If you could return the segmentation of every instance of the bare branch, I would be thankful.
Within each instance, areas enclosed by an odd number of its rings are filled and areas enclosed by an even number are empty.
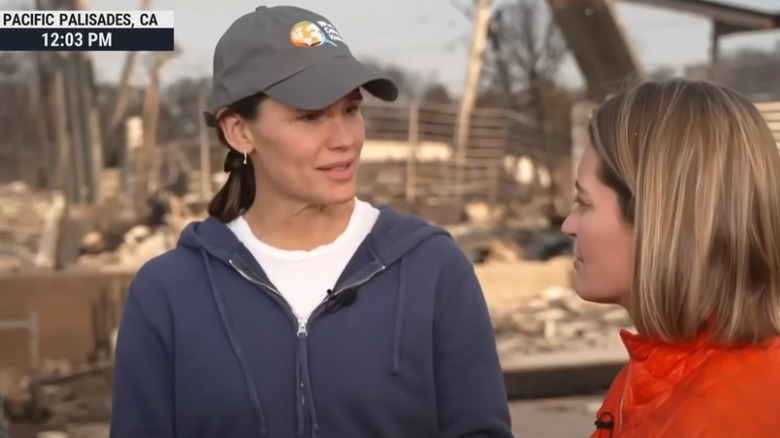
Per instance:
[[[501,99],[518,106],[533,105],[539,94],[534,89],[552,81],[560,66],[567,50],[562,37],[550,14],[543,5],[542,0],[514,0],[502,4],[496,9],[491,20],[489,39],[490,43],[485,66],[486,78],[485,83],[491,95],[502,96]]]

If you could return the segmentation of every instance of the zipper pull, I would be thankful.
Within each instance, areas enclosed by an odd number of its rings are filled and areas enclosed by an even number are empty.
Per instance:
[[[303,337],[307,336],[307,319],[305,318],[298,318],[298,325],[297,336],[299,337]]]

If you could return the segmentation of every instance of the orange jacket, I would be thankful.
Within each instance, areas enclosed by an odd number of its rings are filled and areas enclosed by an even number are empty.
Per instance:
[[[614,380],[597,415],[597,428],[590,438],[780,438],[780,337],[755,345],[740,347],[726,347],[717,345],[704,336],[692,342],[670,344],[638,336],[621,330],[621,336],[629,354],[629,361]]]

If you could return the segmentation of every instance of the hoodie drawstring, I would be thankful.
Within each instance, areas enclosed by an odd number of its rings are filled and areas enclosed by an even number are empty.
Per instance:
[[[401,341],[403,326],[405,304],[407,283],[406,258],[401,258],[399,270],[399,288],[395,315],[393,341],[392,348],[392,373],[398,375],[401,370]]]
[[[260,403],[259,398],[248,363],[230,327],[228,315],[220,292],[213,277],[209,257],[205,250],[201,250],[211,291],[225,331],[234,353],[240,365],[247,389],[249,393],[251,404],[257,416],[259,425],[259,436],[264,437],[267,433],[265,417]]]

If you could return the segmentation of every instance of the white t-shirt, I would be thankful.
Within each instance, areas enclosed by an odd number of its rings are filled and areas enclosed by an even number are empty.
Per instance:
[[[271,282],[289,304],[298,319],[307,319],[312,312],[326,298],[328,290],[333,288],[348,263],[373,227],[379,215],[379,210],[367,203],[356,199],[354,209],[345,231],[332,242],[309,251],[299,250],[292,251],[279,249],[268,245],[261,241],[254,235],[245,219],[240,217],[226,225],[249,250],[263,269]]]

